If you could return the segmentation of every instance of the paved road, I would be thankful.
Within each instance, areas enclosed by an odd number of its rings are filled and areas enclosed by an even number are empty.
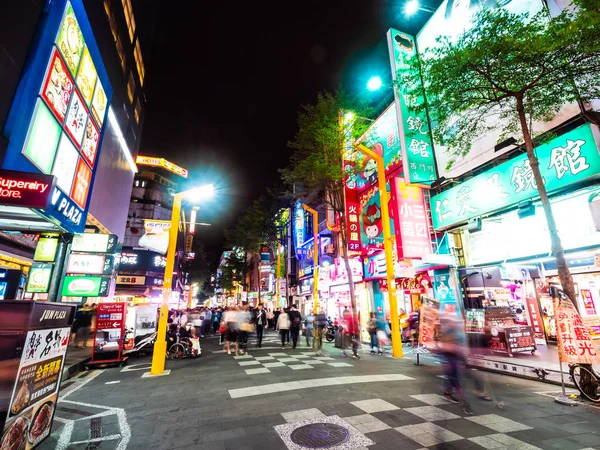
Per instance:
[[[503,399],[507,410],[498,410],[493,403],[470,397],[475,415],[467,416],[459,405],[448,404],[441,397],[443,380],[440,365],[433,360],[423,367],[415,367],[412,360],[399,360],[366,354],[359,360],[343,357],[331,346],[326,349],[328,356],[318,357],[307,348],[281,350],[276,344],[276,336],[269,336],[262,349],[251,349],[250,354],[236,358],[221,352],[217,339],[203,339],[203,356],[194,360],[168,361],[169,376],[143,379],[151,358],[133,359],[127,367],[86,372],[63,387],[52,435],[40,449],[120,449],[180,449],[227,450],[233,449],[294,450],[309,448],[348,449],[521,449],[600,449],[600,409],[587,406],[567,407],[556,404],[548,394],[558,390],[554,386],[497,375],[486,375],[489,392]]]

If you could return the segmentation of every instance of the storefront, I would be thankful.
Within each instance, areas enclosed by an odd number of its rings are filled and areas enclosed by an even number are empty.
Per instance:
[[[472,334],[492,333],[483,340],[494,353],[512,356],[539,351],[539,347],[557,341],[550,286],[559,284],[555,261],[550,254],[550,239],[546,220],[525,155],[521,155],[431,198],[434,227],[449,229],[460,237],[461,246],[456,251],[464,255],[464,264],[458,271],[463,295],[462,302],[468,319],[472,319]],[[596,142],[597,130],[588,123],[536,148],[560,237],[575,284],[578,308],[593,332],[600,332],[598,311],[600,271],[594,256],[600,249],[600,227],[590,208],[590,198],[600,190],[595,181],[600,172],[600,159]],[[577,152],[569,152],[576,146]]]

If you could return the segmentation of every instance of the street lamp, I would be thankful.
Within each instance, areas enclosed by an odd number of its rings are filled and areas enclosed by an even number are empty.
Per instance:
[[[393,255],[393,249],[388,204],[390,196],[387,190],[385,174],[385,169],[383,157],[361,144],[356,147],[360,152],[376,161],[378,172],[378,185],[380,193],[380,198],[382,219],[384,240],[384,249],[386,265],[386,273],[388,288],[388,293],[390,308],[390,315],[392,339],[392,351],[393,357],[399,358],[403,357],[401,337],[396,294],[395,279],[395,267]]]
[[[167,350],[166,338],[168,314],[168,305],[172,290],[172,281],[176,250],[177,239],[182,201],[184,198],[189,200],[194,203],[210,198],[214,195],[214,186],[209,184],[174,194],[174,196],[169,233],[169,240],[163,284],[162,302],[161,304],[157,336],[154,346],[151,370],[149,375],[154,376],[165,375],[165,357]]]
[[[432,13],[435,11],[432,9],[427,7],[421,6],[419,0],[410,0],[405,4],[404,11],[407,16],[411,16],[413,15],[418,11],[422,11],[430,13]]]
[[[381,77],[377,76],[373,76],[368,80],[367,85],[367,89],[372,92],[378,91],[382,86],[382,81]]]

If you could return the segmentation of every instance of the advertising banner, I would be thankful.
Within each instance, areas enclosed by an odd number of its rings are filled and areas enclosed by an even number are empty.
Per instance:
[[[159,253],[146,250],[128,250],[127,252],[123,252],[120,254],[119,269],[119,274],[123,275],[134,274],[142,274],[148,271],[153,272],[163,273],[166,266],[166,257]]]
[[[163,158],[144,156],[138,155],[136,158],[136,165],[143,165],[155,167],[161,167],[184,178],[188,178],[188,171],[184,168],[177,165]]]
[[[67,267],[67,273],[72,274],[108,275],[112,272],[114,265],[114,257],[111,255],[87,254],[78,254],[74,253],[69,256]]]
[[[115,303],[98,303],[96,329],[92,354],[92,363],[105,362],[120,361],[123,348],[123,335],[125,327],[126,311],[126,304],[122,302]]]
[[[403,163],[404,181],[408,184],[415,184],[428,186],[437,179],[433,149],[428,119],[425,110],[419,109],[424,103],[424,99],[420,92],[421,77],[414,37],[398,30],[390,29],[387,34],[389,53],[393,80],[400,81],[395,88],[394,93]],[[403,78],[408,75],[412,81],[412,86]]]
[[[301,202],[297,201],[294,210],[293,233],[294,241],[294,245],[296,252],[296,256],[299,261],[302,255],[301,248],[303,244],[306,239],[306,217],[305,212],[302,206]]]
[[[386,267],[385,252],[380,252],[363,259],[364,267],[364,272],[365,280],[386,278]],[[412,263],[412,260],[407,259],[394,262],[394,274],[395,278],[410,278],[415,276],[415,270]]]
[[[527,310],[531,325],[534,333],[534,337],[537,344],[542,344],[542,345],[546,343],[544,330],[543,326],[543,317],[540,313],[538,302],[536,298],[530,297],[526,297]]]
[[[595,364],[600,364],[600,359],[590,333],[570,299],[565,296],[553,298],[554,313],[556,322],[559,357],[560,361],[568,363]]]
[[[361,247],[361,236],[359,216],[359,210],[360,206],[358,200],[358,195],[356,189],[352,189],[346,184],[345,189],[346,202],[345,203],[345,214],[347,229],[348,250],[356,252],[360,251]]]
[[[478,216],[489,214],[501,209],[538,196],[537,188],[527,156],[523,154],[467,180],[431,198],[431,206],[433,225],[436,230],[457,224]],[[572,184],[596,177],[600,174],[600,155],[598,151],[598,131],[589,124],[585,124],[535,148],[548,194]]]
[[[383,237],[383,227],[381,211],[380,194],[379,189],[375,186],[373,186],[359,195],[360,211],[361,244],[364,253],[372,253],[373,251],[383,249],[384,238]]]
[[[588,289],[582,289],[581,288],[580,293],[582,297],[584,306],[586,313],[586,315],[594,316],[597,314],[594,301],[592,295],[591,291]]]
[[[54,261],[58,245],[59,235],[41,235],[36,246],[34,257],[34,261],[46,262],[52,262]]]
[[[531,352],[536,350],[536,347],[534,338],[532,328],[528,326],[524,326],[520,327],[507,327],[504,329],[506,342],[508,347],[508,353],[510,354],[520,352]]]
[[[401,148],[398,133],[398,123],[396,109],[394,104],[391,104],[382,115],[378,117],[365,133],[358,141],[378,155],[383,156],[386,176],[398,169],[402,166],[401,157]],[[373,159],[359,152],[358,151],[356,165],[356,176],[357,188],[359,192],[372,185],[377,182],[377,164]]]
[[[164,220],[151,220],[145,219],[144,224],[145,234],[139,239],[139,246],[143,248],[157,252],[164,255],[167,253],[169,242],[169,231],[171,227],[171,222]]]
[[[146,281],[146,277],[144,276],[119,275],[117,278],[116,283],[118,285],[145,285]]]
[[[56,185],[49,184],[42,194],[41,188],[31,188],[28,194],[38,198],[40,204],[33,206],[38,213],[53,221],[67,232],[82,232],[85,226],[97,157],[103,135],[106,110],[112,91],[94,36],[81,0],[57,0],[50,3],[45,10],[45,19],[27,60],[7,121],[11,136],[2,168],[24,170],[33,176],[56,177]],[[90,114],[92,99],[103,97],[105,106],[102,112],[96,109],[96,114]]]
[[[394,200],[392,204],[392,210],[395,224],[399,224],[396,228],[395,238],[396,240],[398,258],[406,258],[421,259],[426,255],[431,253],[431,236],[430,238],[428,219],[426,213],[423,192],[421,188],[414,186],[407,186],[401,177],[395,177],[392,181],[392,197]]]
[[[440,302],[437,300],[430,297],[424,297],[420,310],[419,333],[419,344],[430,347],[435,345],[435,340],[434,340],[436,325],[439,316],[440,306]]]
[[[7,304],[0,314],[11,316],[12,323],[8,325],[4,322],[0,328],[5,351],[0,353],[0,358],[4,363],[4,380],[8,382],[5,401],[2,405],[5,421],[0,421],[3,425],[1,449],[31,450],[42,442],[50,433],[58,395],[64,362],[69,340],[74,313],[74,308],[64,305],[51,305],[47,306],[43,303],[23,302],[17,306],[13,304]],[[14,335],[21,336],[15,341]]]
[[[484,334],[485,316],[485,311],[482,309],[465,309],[465,325],[466,333],[475,334]]]
[[[5,170],[0,170],[0,205],[6,205],[36,208],[46,208],[49,203],[50,197],[55,180],[53,176],[47,175]]]

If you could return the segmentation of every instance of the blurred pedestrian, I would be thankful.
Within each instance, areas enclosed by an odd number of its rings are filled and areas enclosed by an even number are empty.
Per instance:
[[[220,307],[213,312],[212,322],[213,326],[213,333],[215,336],[219,332],[220,324],[222,316],[222,311]]]
[[[295,304],[290,306],[290,311],[288,314],[290,322],[290,332],[293,346],[292,348],[296,348],[299,336],[300,329],[302,324],[302,317],[299,311],[297,311]]]
[[[323,341],[323,336],[328,325],[329,321],[322,308],[320,308],[318,314],[315,315],[313,324],[314,328],[314,345],[317,351],[316,353],[319,357],[321,354],[322,347]]]
[[[262,345],[262,343],[264,329],[267,325],[267,315],[264,309],[262,303],[258,307],[256,314],[256,326],[257,344],[260,349]]]
[[[274,319],[275,317],[273,312],[270,308],[266,314],[267,321],[268,323],[268,327],[274,330],[275,328],[275,323]]]
[[[306,343],[307,348],[314,347],[314,335],[313,337],[314,330],[314,325],[315,315],[311,313],[305,316],[304,324],[304,328]],[[310,344],[312,340],[312,345]]]
[[[376,348],[378,354],[383,354],[383,353],[380,347],[378,335],[377,336],[378,328],[378,323],[375,312],[371,312],[369,320],[367,324],[367,332],[369,333],[371,342],[370,347],[370,354],[374,354]]]
[[[352,357],[357,359],[359,358],[358,351],[359,327],[357,318],[346,308],[343,313],[343,317],[344,331],[343,340],[342,355],[347,357],[346,349],[351,346],[352,350]]]
[[[282,307],[279,315],[276,326],[276,330],[279,331],[281,337],[282,349],[285,349],[286,338],[289,332],[290,328],[290,320],[288,314]]]
[[[231,344],[233,343],[235,346],[235,354],[237,357],[239,348],[237,340],[238,331],[237,312],[236,308],[234,306],[224,313],[224,319],[226,327],[225,338],[225,345],[227,350],[227,354],[231,356]]]
[[[247,353],[248,334],[253,332],[253,326],[251,322],[252,317],[248,305],[244,305],[238,312],[237,319],[239,329],[237,337],[237,344],[236,349],[239,347],[241,354]],[[237,351],[236,354],[237,357]]]

